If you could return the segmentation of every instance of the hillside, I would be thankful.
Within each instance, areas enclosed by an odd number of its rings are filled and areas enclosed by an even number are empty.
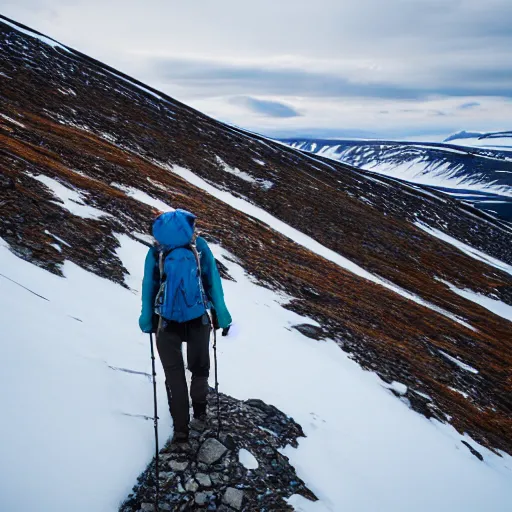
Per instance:
[[[446,139],[445,143],[405,142],[378,140],[342,140],[288,139],[282,141],[292,147],[359,167],[378,174],[405,180],[424,189],[438,191],[455,198],[466,204],[509,222],[512,220],[512,154],[510,145],[512,138],[505,138],[503,134],[478,134],[471,132],[462,132]]]
[[[149,360],[147,341],[137,330],[140,281],[145,248],[139,243],[158,210],[181,207],[194,212],[223,269],[227,300],[236,324],[221,348],[221,390],[239,400],[257,398],[274,405],[301,425],[306,436],[297,446],[280,447],[310,491],[320,499],[316,504],[295,498],[305,510],[402,510],[483,510],[487,503],[504,512],[511,503],[512,405],[512,230],[509,225],[446,195],[300,151],[220,123],[68,47],[0,17],[0,171],[0,242],[2,321],[8,327],[2,341],[2,386],[11,390],[1,405],[9,420],[0,432],[10,443],[2,462],[1,509],[23,502],[26,509],[114,510],[151,457],[151,392],[147,377]],[[29,467],[17,455],[34,438],[31,450],[38,462]],[[97,490],[77,503],[72,500],[87,485]],[[169,433],[169,418],[162,418],[162,432]],[[164,383],[159,379],[159,396],[164,398]]]

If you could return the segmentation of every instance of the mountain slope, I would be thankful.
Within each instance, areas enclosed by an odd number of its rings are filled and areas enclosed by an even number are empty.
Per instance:
[[[490,134],[477,138],[470,138],[463,134],[459,138],[451,140],[450,144],[401,142],[370,140],[315,140],[287,139],[282,141],[295,148],[333,159],[377,173],[403,180],[445,193],[477,208],[509,221],[512,219],[512,149],[499,144],[502,139],[492,138]]]
[[[3,274],[30,289],[33,283],[42,283],[35,292],[43,296],[54,287],[51,303],[61,296],[73,305],[72,295],[59,287],[81,290],[80,280],[104,278],[112,290],[84,300],[92,312],[81,336],[86,352],[116,368],[140,369],[147,347],[136,326],[138,297],[125,288],[138,289],[143,253],[134,238],[143,236],[156,209],[179,206],[194,211],[226,270],[237,282],[226,282],[228,302],[236,320],[232,339],[224,345],[222,386],[239,398],[258,397],[275,404],[302,424],[308,436],[297,451],[285,450],[300,474],[326,507],[371,510],[377,495],[386,510],[453,510],[456,503],[479,507],[492,498],[497,508],[510,502],[506,468],[512,448],[510,409],[512,323],[507,308],[512,304],[511,233],[509,226],[447,197],[332,161],[307,155],[217,122],[73,50],[20,32],[12,22],[0,23],[2,115],[0,119],[1,216],[0,236],[8,247],[1,252]],[[398,496],[392,481],[380,479],[389,469],[390,452],[398,461],[391,474],[414,490],[414,481],[429,481],[429,492]],[[17,326],[24,320],[21,295],[8,311]],[[110,315],[109,307],[119,293],[131,304]],[[124,338],[131,344],[128,364],[117,363]],[[123,426],[144,439],[148,459],[150,430],[144,435],[127,420]],[[461,440],[485,455],[486,466],[480,464]],[[55,341],[68,352],[66,325]],[[458,478],[465,478],[473,492],[461,496]],[[423,420],[405,406],[453,427]],[[14,255],[66,279],[59,279],[14,257]],[[87,348],[87,339],[100,333],[93,351]],[[361,497],[369,478],[375,494]],[[51,340],[52,325],[42,324],[41,332]],[[29,334],[21,332],[17,340],[36,337],[36,325]],[[131,445],[108,438],[121,451]],[[453,486],[447,502],[444,482]],[[81,277],[75,280],[69,272],[70,265]],[[3,361],[10,361],[17,355],[9,351]],[[503,459],[485,447],[503,451]],[[308,340],[301,331],[324,341]],[[370,372],[363,372],[345,353]],[[82,380],[70,377],[78,390]],[[86,431],[80,434],[87,444],[90,437]],[[122,395],[122,385],[110,385]],[[343,477],[352,484],[340,488]],[[103,312],[94,319],[94,306]]]

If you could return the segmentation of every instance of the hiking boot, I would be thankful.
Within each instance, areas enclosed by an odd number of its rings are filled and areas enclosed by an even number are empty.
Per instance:
[[[206,429],[207,425],[208,418],[206,413],[203,413],[197,416],[194,416],[190,424],[190,428],[196,431],[203,431]]]
[[[180,444],[183,443],[187,443],[189,438],[189,434],[188,430],[186,431],[175,431],[172,439],[171,443],[176,443]]]

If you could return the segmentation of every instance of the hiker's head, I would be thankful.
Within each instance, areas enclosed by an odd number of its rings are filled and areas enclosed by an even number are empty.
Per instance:
[[[157,242],[161,245],[171,248],[185,246],[192,242],[194,237],[195,222],[196,216],[186,210],[178,209],[173,211],[164,213],[158,216],[153,223],[152,228],[152,233]]]

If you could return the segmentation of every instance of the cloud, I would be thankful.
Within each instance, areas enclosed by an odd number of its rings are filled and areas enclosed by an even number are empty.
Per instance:
[[[292,107],[283,103],[277,101],[257,99],[249,96],[238,96],[240,97],[235,97],[230,100],[233,104],[239,105],[247,108],[257,113],[271,117],[280,118],[288,118],[297,117],[301,115],[299,112]]]
[[[501,69],[491,70],[482,77],[479,68],[472,69],[432,70],[430,81],[419,80],[415,81],[404,77],[400,74],[373,81],[350,76],[350,72],[337,74],[333,71],[311,71],[304,69],[274,65],[270,67],[262,62],[254,64],[228,63],[216,60],[200,60],[168,57],[147,59],[148,71],[158,82],[169,85],[174,84],[194,90],[199,95],[237,94],[318,97],[364,97],[375,98],[421,100],[433,96],[499,96],[512,98],[512,61],[500,64]]]
[[[229,0],[198,2],[170,2],[166,0],[17,0],[1,0],[2,13],[127,73],[217,118],[256,130],[281,129],[333,130],[342,128],[370,133],[423,132],[466,129],[487,131],[510,129],[512,84],[512,0],[360,0],[356,1],[318,0],[313,7],[310,0],[261,0],[251,3]],[[233,97],[247,98],[235,105]],[[447,100],[448,104],[436,105],[439,99]]]
[[[462,104],[457,107],[460,110],[467,110],[475,108],[480,106],[482,104],[479,102],[467,102]]]

